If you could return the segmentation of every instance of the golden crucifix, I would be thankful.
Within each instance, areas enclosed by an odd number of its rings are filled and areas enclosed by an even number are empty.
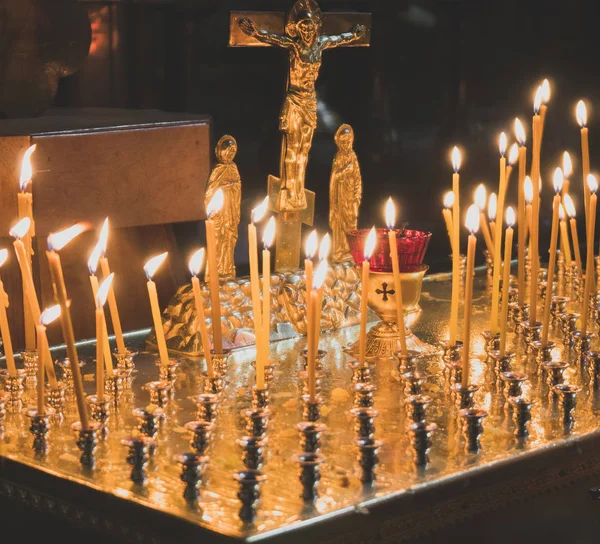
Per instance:
[[[280,115],[279,127],[283,137],[280,164],[280,177],[269,176],[268,191],[271,209],[279,214],[276,245],[276,270],[297,270],[300,260],[301,228],[303,223],[312,225],[314,213],[314,193],[305,189],[305,176],[308,157],[317,123],[317,101],[315,83],[318,77],[324,50],[345,45],[369,46],[368,28],[371,14],[353,14],[341,13],[323,14],[314,0],[297,0],[288,14],[268,12],[231,12],[230,46],[248,46],[267,45],[280,47],[289,51],[290,62],[285,100]]]

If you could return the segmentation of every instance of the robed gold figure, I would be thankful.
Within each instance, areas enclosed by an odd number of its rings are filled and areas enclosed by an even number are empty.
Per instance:
[[[362,180],[359,163],[356,154],[353,149],[354,135],[353,129],[349,125],[345,124],[340,126],[335,135],[335,140],[338,150],[334,158],[330,182],[330,204],[329,223],[332,234],[333,262],[341,262],[352,259],[349,248],[346,233],[356,229],[362,194]]]
[[[284,34],[277,34],[264,29],[257,29],[254,23],[248,18],[239,19],[239,25],[243,32],[261,42],[287,49],[289,53],[289,70],[286,95],[280,115],[279,128],[283,135],[280,170],[281,186],[277,207],[278,211],[295,211],[304,210],[307,206],[305,191],[305,173],[314,132],[317,125],[317,102],[315,83],[318,77],[324,50],[348,44],[357,40],[365,34],[366,28],[362,25],[354,25],[348,32],[337,35],[321,35],[322,21],[322,13],[315,0],[297,0],[287,16]]]
[[[219,275],[223,277],[235,277],[236,273],[234,261],[234,252],[238,237],[238,228],[240,221],[241,187],[241,180],[237,166],[233,161],[237,153],[237,141],[231,136],[225,135],[218,142],[215,151],[217,162],[211,173],[207,186],[205,197],[206,206],[216,191],[222,189],[224,197],[224,204],[220,211],[211,216],[215,223],[216,246]]]

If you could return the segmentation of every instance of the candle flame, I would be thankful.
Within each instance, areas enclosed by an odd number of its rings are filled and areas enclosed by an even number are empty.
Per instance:
[[[581,128],[587,127],[587,109],[585,104],[583,100],[579,100],[576,107],[576,118],[578,123]]]
[[[198,276],[202,268],[204,262],[205,252],[205,248],[200,248],[193,254],[189,261],[189,265],[188,265],[190,272],[192,276]]]
[[[524,128],[521,122],[518,118],[515,118],[515,121],[514,126],[516,138],[520,146],[524,146],[526,143],[526,137]]]
[[[525,201],[527,204],[531,204],[533,200],[533,184],[531,178],[528,176],[526,176],[524,182],[524,195]]]
[[[314,274],[313,279],[312,288],[315,290],[321,288],[324,282],[327,275],[328,269],[328,264],[326,259],[322,259],[320,262]]]
[[[101,257],[104,257],[106,253],[109,230],[109,221],[108,216],[104,222],[100,232],[98,245],[100,245],[101,253]]]
[[[519,148],[517,143],[513,143],[510,148],[509,153],[508,164],[512,166],[516,164],[518,160]]]
[[[549,101],[551,96],[551,90],[550,86],[549,81],[548,79],[544,79],[542,85],[541,84],[542,92],[542,100],[543,104],[548,104]]]
[[[497,210],[497,196],[495,193],[491,193],[488,202],[488,217],[489,221],[494,221],[496,220]]]
[[[539,114],[540,109],[542,102],[543,90],[541,86],[540,85],[537,89],[534,100],[534,104],[533,108],[534,110],[534,114]]]
[[[144,266],[145,273],[148,280],[151,280],[157,270],[167,257],[169,252],[165,252],[148,260]]]
[[[223,206],[224,202],[224,195],[223,191],[220,187],[214,194],[206,207],[206,215],[209,220],[215,213],[220,211]]]
[[[99,287],[97,292],[96,299],[96,308],[102,308],[106,303],[109,291],[113,281],[114,277],[114,273],[110,273],[104,280]]]
[[[395,228],[396,218],[396,209],[393,201],[390,196],[386,204],[385,211],[385,219],[387,228],[391,230]]]
[[[468,209],[466,218],[465,225],[471,234],[475,234],[479,229],[480,223],[480,219],[479,208],[473,203]]]
[[[561,222],[565,220],[565,210],[562,203],[559,206],[559,219]]]
[[[312,231],[307,239],[305,246],[305,254],[307,259],[312,259],[316,253],[318,245],[318,238],[316,229]]]
[[[33,144],[26,150],[22,160],[21,167],[19,186],[21,191],[25,191],[28,184],[31,180],[33,172],[32,167],[31,160],[31,156],[36,149],[36,144]]]
[[[269,249],[273,242],[275,234],[275,221],[274,217],[271,217],[268,222],[263,235],[263,245],[265,249]]]
[[[62,249],[71,241],[87,229],[86,225],[81,222],[63,230],[49,235],[47,241],[48,249],[51,251],[58,251]]]
[[[8,258],[8,250],[5,248],[4,248],[0,250],[0,267],[4,265],[4,264]]]
[[[260,205],[251,210],[251,222],[254,223],[259,222],[263,218],[267,211],[268,207],[269,198],[270,197],[266,196]]]
[[[444,196],[443,200],[443,204],[446,209],[451,209],[454,205],[455,198],[454,195],[453,191],[448,191]]]
[[[514,210],[511,206],[509,206],[506,211],[505,215],[507,227],[513,227],[516,221],[516,218]]]
[[[476,189],[474,195],[474,202],[482,212],[484,210],[486,205],[487,195],[486,188],[482,182]]]
[[[559,193],[561,192],[564,180],[563,170],[559,167],[557,167],[554,172],[553,181],[553,182],[555,193]]]
[[[88,260],[88,268],[90,275],[96,275],[98,264],[100,258],[102,253],[102,248],[100,240],[94,248]]]
[[[40,315],[39,320],[39,324],[46,326],[50,325],[53,322],[61,315],[61,308],[58,304],[49,307],[43,310]]]
[[[499,150],[501,157],[504,157],[506,152],[507,144],[507,138],[505,133],[501,132],[499,139]]]
[[[28,232],[31,225],[31,221],[29,217],[25,217],[22,219],[11,228],[9,232],[10,236],[16,239],[20,239],[24,237]]]
[[[569,179],[572,174],[573,170],[572,163],[569,152],[565,151],[563,154],[563,172],[565,179]]]
[[[319,248],[319,260],[326,260],[329,255],[331,246],[331,242],[329,233],[326,233],[322,239]]]
[[[572,199],[569,194],[565,194],[564,199],[564,205],[566,212],[570,219],[571,218],[575,218],[576,216],[576,210]]]
[[[461,154],[459,149],[455,146],[452,151],[452,155],[451,156],[452,160],[452,164],[454,172],[456,173],[460,170],[461,164]]]
[[[364,251],[364,256],[365,260],[369,260],[373,254],[376,244],[377,240],[377,236],[376,232],[375,227],[372,227],[366,239]]]
[[[597,192],[598,188],[598,184],[596,178],[593,174],[588,174],[587,179],[587,184],[590,191],[595,194]]]

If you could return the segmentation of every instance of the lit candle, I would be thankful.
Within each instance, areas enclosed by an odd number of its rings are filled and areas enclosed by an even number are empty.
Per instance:
[[[213,335],[213,344],[214,352],[221,355],[223,351],[220,304],[219,277],[216,248],[215,226],[211,216],[220,211],[224,203],[224,195],[222,189],[218,189],[214,194],[206,208],[206,214],[207,218],[205,222],[206,232],[207,249],[208,267],[211,303],[211,311]]]
[[[596,213],[597,197],[596,193],[598,188],[598,184],[595,177],[589,173],[587,180],[588,187],[590,192],[589,212],[587,230],[587,255],[585,275],[585,285],[581,319],[582,323],[581,328],[582,335],[587,335],[588,320],[588,316],[590,308],[590,295],[595,285],[594,272],[594,243],[595,233]]]
[[[0,278],[0,332],[2,339],[6,361],[8,374],[12,377],[17,377],[17,372],[15,363],[10,330],[6,310],[9,305],[9,301],[7,293],[5,292],[2,280]],[[0,266],[1,268],[8,258],[8,249],[0,249]]]
[[[497,197],[496,193],[491,193],[488,202],[488,217],[492,240],[494,242],[496,235],[496,228],[497,206]],[[494,256],[492,250],[492,259]]]
[[[486,190],[484,185],[482,182],[477,188],[475,192],[474,199],[475,204],[477,205],[480,211],[480,224],[487,250],[493,263],[494,255],[494,248],[487,219],[484,211],[485,209],[487,197]]]
[[[561,253],[565,256],[567,264],[571,264],[572,261],[568,234],[565,219],[566,214],[563,208],[564,204],[559,207],[559,217],[561,234],[559,240],[559,248]],[[572,174],[572,162],[568,151],[563,152],[563,164],[562,169],[564,178],[562,192],[562,196],[563,204],[565,195],[569,193],[570,187],[570,177]],[[565,239],[567,242],[567,247],[565,247]],[[565,232],[563,236],[563,228]],[[560,287],[562,288],[562,283]]]
[[[396,216],[396,212],[394,204],[390,196],[387,202],[385,213],[386,223],[388,230],[388,238],[392,263],[392,268],[394,279],[394,286],[396,305],[397,321],[402,355],[406,356],[408,353],[405,330],[401,280],[397,244],[397,234],[395,228]]]
[[[590,197],[590,193],[589,186],[587,182],[588,176],[590,173],[589,142],[587,123],[588,119],[586,106],[582,99],[578,101],[576,108],[576,115],[577,121],[580,127],[582,158],[583,188],[584,192],[584,214],[586,225],[588,224],[588,212]]]
[[[476,236],[479,226],[479,208],[475,205],[471,205],[468,210],[465,225],[469,231],[468,243],[466,276],[464,302],[464,323],[463,346],[462,386],[467,387],[469,383],[470,365],[470,337],[472,306],[473,283],[474,271],[475,253],[477,240]]]
[[[506,223],[504,255],[503,274],[502,297],[501,322],[500,329],[500,356],[503,357],[506,355],[506,347],[508,316],[509,288],[510,286],[510,269],[512,253],[513,235],[513,228],[515,221],[515,214],[513,208],[509,206],[506,211]]]
[[[454,173],[452,178],[454,198],[453,215],[453,249],[452,272],[452,285],[449,346],[455,346],[457,337],[460,288],[460,220],[459,185],[460,180],[459,176],[459,172],[461,164],[461,154],[457,147],[454,147],[452,153],[452,164]]]
[[[534,100],[533,131],[533,141],[534,145],[532,162],[531,177],[534,187],[539,184],[540,174],[540,155],[541,139],[540,110],[542,98],[542,88],[539,87]],[[539,190],[534,190],[532,208],[531,242],[530,247],[531,253],[530,257],[531,261],[531,280],[533,286],[537,282],[539,267],[539,213],[540,199]],[[530,324],[535,325],[537,316],[537,289],[531,287],[530,292]]]
[[[572,263],[572,255],[570,247],[569,236],[566,221],[566,214],[562,202],[559,207],[560,237],[562,250],[565,257],[565,261],[568,266]]]
[[[540,151],[542,143],[548,104],[551,95],[550,86],[548,79],[544,79],[540,87],[541,91],[540,120],[540,126],[539,143]]]
[[[308,301],[312,288],[313,274],[313,259],[317,251],[318,243],[317,231],[313,230],[306,241],[305,248],[305,274],[306,296]]]
[[[554,272],[556,264],[557,248],[559,224],[559,208],[561,204],[561,194],[564,177],[561,168],[556,168],[553,179],[555,195],[553,201],[553,205],[552,222],[547,279],[546,295],[542,325],[542,345],[546,346],[548,342],[550,319],[550,310],[552,297],[554,278]]]
[[[88,260],[88,268],[90,275],[90,282],[94,299],[96,301],[99,286],[99,282],[96,273],[98,264],[102,250],[101,243],[100,241],[95,247]],[[114,374],[113,364],[107,330],[104,330],[101,337],[104,345],[102,348],[102,354],[104,358],[106,369],[107,376],[113,376]],[[102,310],[103,316],[103,321],[106,327],[106,321],[104,318],[104,310]],[[108,285],[112,287],[112,282]]]
[[[526,231],[527,227],[525,205],[524,185],[526,173],[526,159],[527,153],[525,132],[522,124],[517,117],[514,124],[515,133],[519,146],[518,197],[518,208],[517,213],[518,219],[517,223],[518,255],[518,301],[519,307],[525,306],[525,251]]]
[[[33,281],[31,268],[28,264],[28,259],[26,249],[21,238],[28,232],[31,223],[29,218],[25,217],[10,229],[10,234],[15,240],[13,244],[16,254],[21,273],[24,290],[30,311],[37,325],[39,322],[41,312]],[[49,349],[49,346],[43,349],[38,346],[38,357],[46,362],[46,371],[50,385],[54,390],[59,386],[56,377]],[[41,351],[46,351],[43,357]]]
[[[268,362],[270,347],[271,309],[271,263],[270,246],[272,245],[275,235],[275,218],[271,217],[268,222],[263,235],[263,250],[262,254],[263,262],[263,308],[262,312],[263,322],[262,329],[264,350],[261,361],[257,364],[257,389],[264,389],[265,385],[264,383],[259,384],[258,379],[258,375],[262,374],[264,381],[264,369]]]
[[[572,163],[569,152],[564,150],[563,157],[563,168],[562,166],[564,178],[562,194],[564,200],[565,195],[569,193],[570,189],[570,178],[572,174],[573,170]]]
[[[497,229],[494,241],[494,264],[492,286],[492,303],[490,325],[490,329],[492,336],[496,335],[499,331],[499,326],[498,319],[500,288],[501,254],[502,230],[500,222],[500,228]],[[502,132],[499,141],[500,163],[500,175],[498,197],[497,215],[501,220],[504,215],[504,203],[506,191],[506,160],[505,155],[507,143],[505,132]]]
[[[89,423],[82,378],[80,370],[78,354],[75,345],[75,341],[70,311],[70,305],[66,289],[60,258],[57,252],[78,235],[85,230],[84,226],[78,224],[60,232],[50,234],[47,239],[48,249],[46,253],[50,270],[50,274],[54,290],[55,300],[61,307],[61,325],[64,339],[67,349],[67,353],[73,378],[74,388],[81,425],[83,430],[89,430]]]
[[[31,161],[31,156],[37,147],[35,143],[26,150],[22,160],[19,187],[20,191],[17,196],[18,212],[18,216],[19,220],[26,217],[30,219],[31,225],[28,232],[22,239],[26,249],[27,260],[29,268],[32,269],[32,264],[33,246],[32,239],[35,235],[35,225],[33,215],[32,192],[27,192],[26,189],[32,178],[33,172]],[[23,285],[24,328],[25,338],[25,349],[28,351],[35,351],[36,341],[36,323],[32,315],[27,299],[25,282]]]
[[[566,194],[564,197],[564,204],[566,212],[570,219],[570,223],[571,235],[573,242],[573,247],[575,258],[576,263],[579,275],[580,277],[583,274],[577,228],[576,219],[576,212],[575,207],[570,195]]]
[[[152,317],[153,321],[159,354],[160,364],[164,366],[168,364],[169,360],[168,353],[158,298],[156,286],[153,277],[159,267],[167,257],[168,251],[152,258],[144,265],[144,269],[147,279],[147,287],[148,291]]]
[[[506,188],[508,189],[509,183],[510,185],[510,180],[514,166],[518,162],[519,156],[519,146],[517,143],[513,143],[510,148],[509,151],[505,177],[506,177]]]
[[[264,350],[263,341],[264,337],[262,333],[262,314],[260,296],[260,292],[258,258],[257,231],[255,223],[260,222],[268,210],[268,197],[265,197],[262,203],[251,211],[251,221],[248,226],[249,250],[249,259],[252,302],[256,351],[257,381],[261,378],[264,382],[264,375],[262,378],[258,376],[258,361],[262,359],[262,353]]]
[[[194,297],[197,320],[200,335],[209,378],[214,378],[214,373],[210,344],[205,319],[204,301],[201,293],[200,286],[199,276],[204,260],[204,256],[205,252],[204,248],[200,248],[191,257],[189,263],[189,268],[191,275],[191,280]]]
[[[444,208],[443,210],[443,214],[446,226],[452,253],[454,252],[453,243],[453,224],[452,209],[454,205],[454,194],[452,191],[448,191],[444,196],[443,203]]]
[[[114,274],[110,274],[102,283],[98,288],[95,298],[96,310],[95,309],[96,331],[96,395],[98,400],[102,402],[104,398],[104,364],[105,338],[107,333],[104,309],[110,288],[113,280]]]
[[[124,355],[127,351],[125,346],[122,328],[113,283],[111,285],[108,296],[108,304],[117,346],[117,352]],[[106,218],[100,233],[99,244],[101,248],[100,265],[103,277],[106,278],[111,274],[110,266],[106,255],[109,227],[108,218]]]
[[[36,326],[37,336],[37,344],[39,352],[37,374],[37,408],[38,414],[45,414],[45,380],[44,371],[47,365],[46,359],[49,347],[46,332],[46,327],[60,316],[61,310],[60,305],[55,305],[44,310],[40,315],[39,321]]]
[[[366,331],[368,308],[368,291],[370,267],[370,259],[374,251],[377,240],[377,236],[374,226],[370,231],[366,239],[364,249],[364,259],[362,263],[361,288],[362,293],[360,307],[361,311],[359,345],[359,363],[364,365],[366,356]]]
[[[316,391],[316,357],[320,335],[321,305],[322,287],[327,274],[328,266],[326,260],[322,260],[319,264],[315,273],[309,294],[308,305],[308,320],[307,324],[308,328],[308,359],[307,363],[309,395],[311,401],[315,401]]]
[[[531,231],[532,213],[533,191],[533,184],[530,177],[526,176],[524,184],[525,217],[526,223],[525,235],[526,239],[529,235],[529,245],[531,245]]]

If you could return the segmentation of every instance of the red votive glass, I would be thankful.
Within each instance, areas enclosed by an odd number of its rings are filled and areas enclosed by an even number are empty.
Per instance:
[[[431,236],[431,232],[407,229],[395,229],[400,268],[400,272],[415,272],[421,268]],[[375,230],[377,235],[377,244],[370,260],[370,270],[377,272],[392,272],[392,266],[387,228],[380,228]],[[371,229],[359,229],[347,233],[347,238],[354,261],[359,266],[364,260],[364,247],[366,239]]]

